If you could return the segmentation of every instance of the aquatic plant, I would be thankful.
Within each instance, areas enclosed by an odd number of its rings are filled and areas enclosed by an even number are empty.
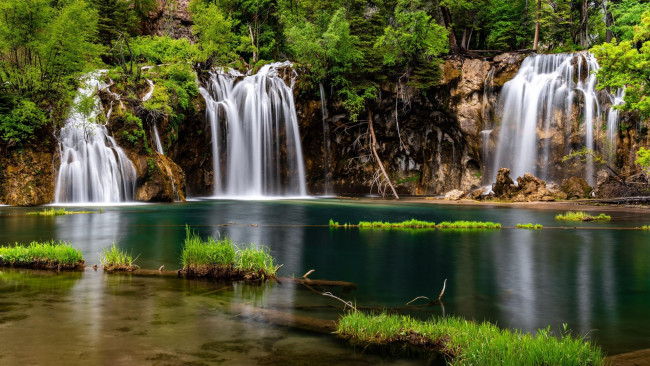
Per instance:
[[[435,226],[438,228],[447,229],[447,228],[456,229],[501,229],[501,223],[486,222],[468,221],[460,221],[450,222],[444,221]]]
[[[542,229],[543,227],[543,225],[539,224],[534,224],[530,223],[524,224],[519,223],[515,226],[518,228],[523,229]]]
[[[640,228],[643,230],[650,230],[650,225],[645,225]]]
[[[599,347],[572,335],[565,328],[558,337],[554,336],[549,327],[537,331],[536,335],[503,329],[487,322],[479,323],[452,316],[448,317],[433,318],[428,321],[419,321],[408,316],[390,315],[384,313],[377,315],[370,315],[359,312],[350,312],[339,320],[337,333],[342,337],[367,346],[387,346],[397,350],[420,350],[424,352],[434,351],[443,354],[450,365],[486,365],[490,364],[523,365],[604,365],[604,356]]]
[[[592,216],[585,212],[579,211],[576,212],[570,211],[563,214],[556,215],[555,220],[562,221],[607,221],[611,220],[611,216],[602,213],[597,216]]]
[[[392,223],[390,222],[375,221],[371,222],[365,221],[360,221],[357,227],[364,228],[432,228],[436,225],[434,222],[430,222],[413,219],[404,221]]]
[[[68,211],[64,208],[56,209],[56,210],[53,208],[49,209],[44,209],[41,211],[28,212],[27,215],[50,216],[55,216],[75,214],[88,214],[95,213],[95,211]]]
[[[133,271],[140,267],[136,266],[134,263],[137,258],[133,258],[132,254],[120,249],[114,242],[111,247],[107,249],[103,249],[99,259],[102,266],[105,271]]]
[[[336,222],[332,219],[330,219],[329,222],[329,226],[332,227],[340,227],[339,222]]]
[[[24,245],[16,243],[14,246],[0,246],[0,265],[4,266],[49,269],[82,269],[84,266],[84,260],[81,251],[72,247],[69,243],[63,242],[51,241],[49,242],[32,242],[28,245]]]
[[[240,279],[255,280],[275,277],[278,268],[275,264],[268,248],[251,245],[247,247],[239,248],[228,237],[216,239],[210,236],[205,241],[196,233],[192,232],[186,227],[186,237],[183,248],[181,258],[184,273],[190,277],[214,277],[228,279]]]

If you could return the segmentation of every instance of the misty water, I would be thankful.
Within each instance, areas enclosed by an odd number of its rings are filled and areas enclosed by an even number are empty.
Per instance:
[[[68,241],[83,251],[88,267],[98,262],[98,252],[114,243],[136,255],[141,268],[174,270],[180,268],[179,258],[187,224],[204,236],[228,235],[236,242],[269,245],[272,254],[282,265],[279,276],[300,276],[312,268],[317,271],[309,277],[356,282],[359,289],[349,292],[331,288],[335,295],[368,306],[399,306],[419,295],[436,297],[447,278],[444,304],[411,314],[423,318],[453,314],[476,320],[489,320],[503,327],[528,331],[548,326],[558,331],[564,322],[576,334],[588,336],[610,355],[650,347],[650,249],[647,232],[628,228],[649,224],[643,211],[606,211],[614,219],[607,223],[557,223],[553,217],[560,211],[498,207],[474,207],[361,200],[351,201],[319,200],[253,201],[206,200],[184,203],[104,207],[102,213],[47,217],[25,215],[35,209],[0,207],[0,241],[7,243],[55,239]],[[261,286],[101,273],[89,269],[82,273],[56,273],[3,269],[0,273],[0,364],[78,364],[90,362],[105,364],[249,364],[272,365],[299,364],[417,364],[423,361],[383,358],[357,350],[329,335],[321,335],[270,325],[254,314],[230,311],[232,302],[325,319],[336,319],[341,313],[338,302],[290,284],[271,283]],[[491,231],[332,229],[326,226],[330,218],[342,223],[363,220],[475,220],[500,222],[505,228]],[[543,230],[522,230],[509,227],[528,222],[545,225]]]

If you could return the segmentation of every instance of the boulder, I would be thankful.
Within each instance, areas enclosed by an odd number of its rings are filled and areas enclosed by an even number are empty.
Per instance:
[[[607,170],[600,170],[597,174],[597,181],[596,186],[594,189],[594,194],[596,198],[611,198],[626,197],[645,196],[650,195],[650,178],[647,173],[642,172],[631,176],[624,180]]]
[[[590,193],[592,189],[587,182],[583,178],[574,176],[563,180],[561,185],[561,189],[566,195],[568,199],[575,199],[588,198]]]
[[[546,201],[553,201],[555,200],[550,191],[546,187],[546,182],[536,177],[529,173],[525,173],[523,177],[518,177],[517,180],[518,184],[516,192],[512,199],[515,202]]]
[[[562,191],[561,186],[556,183],[552,182],[548,183],[546,187],[554,198],[557,199],[563,200],[567,199],[567,195],[566,193]]]
[[[513,195],[517,188],[514,184],[513,180],[510,177],[510,169],[504,168],[500,168],[498,171],[496,181],[492,187],[495,197],[499,198],[508,199],[512,198]]]
[[[482,200],[484,196],[485,195],[486,195],[487,188],[483,187],[471,191],[468,195],[468,198],[475,200]]]
[[[445,194],[445,199],[448,200],[457,201],[463,198],[464,195],[465,197],[466,192],[456,189],[450,191]]]

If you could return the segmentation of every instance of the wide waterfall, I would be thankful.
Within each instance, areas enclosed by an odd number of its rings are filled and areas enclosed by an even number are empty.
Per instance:
[[[501,167],[510,168],[513,177],[521,176],[525,173],[531,173],[544,179],[558,178],[553,165],[572,149],[584,147],[591,151],[597,151],[598,131],[607,127],[611,142],[615,143],[618,114],[610,106],[616,104],[616,98],[605,91],[596,91],[596,72],[599,66],[595,58],[589,53],[574,53],[572,54],[537,55],[526,58],[516,76],[504,85],[499,102],[502,113],[496,155],[493,160],[491,181],[495,179],[497,170]],[[594,180],[594,163],[588,154],[583,174],[584,178],[593,186]],[[580,135],[580,140],[570,140],[572,135]],[[564,147],[562,151],[556,150],[560,146]],[[577,125],[572,124],[574,120],[578,121]],[[606,123],[602,127],[604,117]]]
[[[104,125],[97,123],[97,118],[102,110],[97,91],[103,87],[100,81],[101,72],[95,72],[86,76],[83,84],[79,90],[64,126],[60,132],[59,139],[61,163],[59,168],[55,191],[55,203],[91,202],[116,202],[133,200],[136,172],[133,164],[108,133]],[[94,102],[94,108],[79,108],[88,97]]]
[[[245,75],[233,70],[226,72],[212,72],[206,88],[199,89],[206,100],[206,116],[211,128],[214,181],[214,195],[219,196],[254,197],[259,196],[306,196],[305,172],[292,89],[295,73],[290,62],[265,65],[254,75]],[[291,78],[290,86],[285,82],[285,78]]]

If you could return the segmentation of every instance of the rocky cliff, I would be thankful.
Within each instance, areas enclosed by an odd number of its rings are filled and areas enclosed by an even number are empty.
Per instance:
[[[480,186],[482,180],[481,131],[494,126],[494,108],[499,90],[516,72],[525,55],[513,53],[485,59],[447,59],[442,65],[442,82],[437,88],[423,92],[404,86],[398,89],[396,84],[387,83],[381,86],[380,98],[370,106],[378,144],[378,153],[399,193],[410,195],[437,195],[455,188],[466,190]],[[344,194],[378,193],[377,165],[372,159],[368,148],[368,118],[355,123],[349,120],[337,98],[328,98],[326,116],[323,120],[320,99],[314,94],[296,96],[310,192],[316,194],[325,192],[327,180],[331,183],[334,192]],[[329,144],[323,143],[324,123],[329,130]],[[333,95],[332,91],[326,90],[325,95]],[[327,171],[330,179],[324,178]]]

